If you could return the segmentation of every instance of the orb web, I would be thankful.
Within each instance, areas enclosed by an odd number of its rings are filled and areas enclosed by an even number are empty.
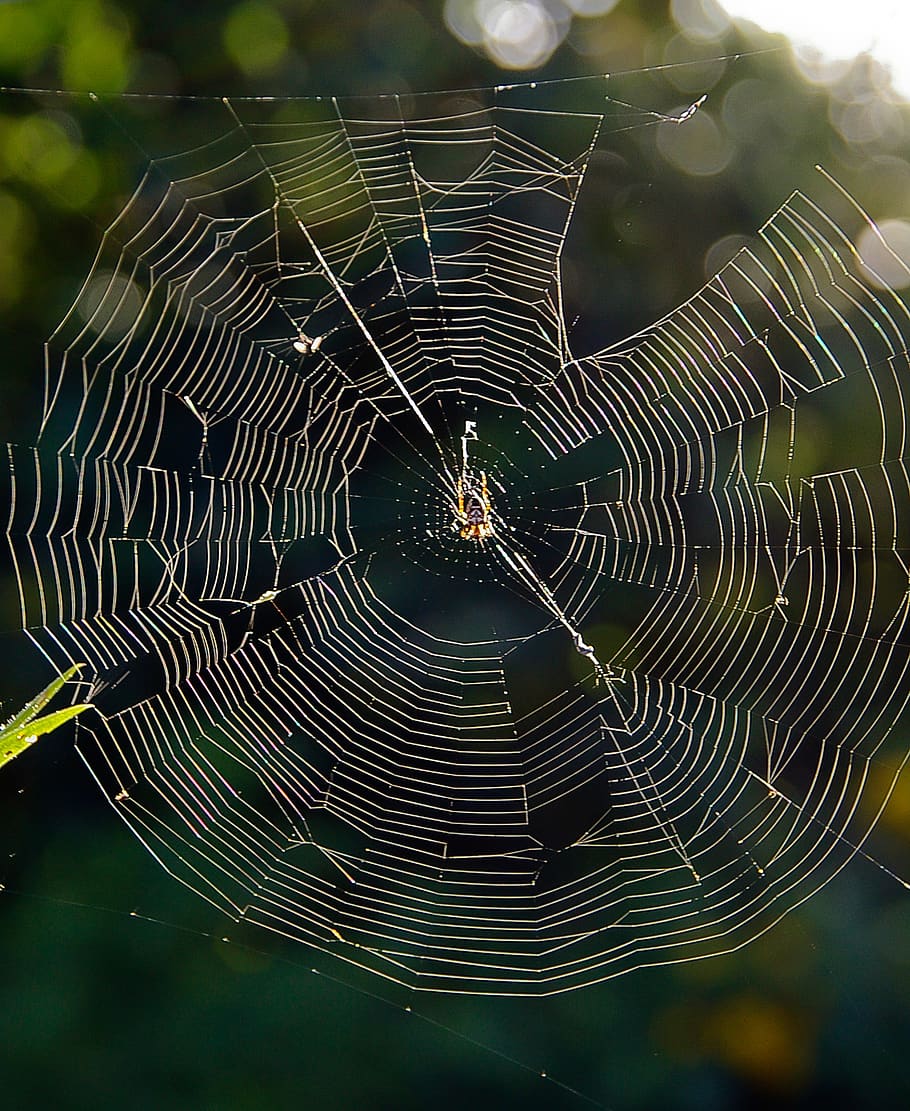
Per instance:
[[[618,102],[596,113],[510,103],[502,91],[414,100],[226,101],[213,106],[204,143],[148,161],[137,187],[106,232],[80,295],[48,342],[46,400],[35,445],[8,447],[9,545],[20,589],[23,628],[59,667],[84,660],[96,711],[79,748],[106,798],[163,866],[229,917],[300,941],[415,989],[506,994],[562,992],[644,966],[705,956],[744,944],[830,879],[860,847],[906,758],[910,495],[906,462],[907,304],[865,270],[852,244],[870,219],[823,171],[811,193],[794,193],[740,252],[688,301],[625,341],[579,351],[564,308],[563,255],[590,157],[620,129],[650,126],[655,115]]]

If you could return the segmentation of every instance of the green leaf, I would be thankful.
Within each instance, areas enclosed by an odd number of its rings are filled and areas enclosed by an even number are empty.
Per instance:
[[[38,736],[51,732],[88,708],[92,704],[79,704],[55,711],[41,717],[35,717],[39,712],[77,672],[83,665],[77,664],[53,681],[0,729],[0,767],[17,756],[37,740]]]
[[[68,680],[72,678],[83,665],[77,664],[70,668],[61,676],[54,680],[40,693],[33,699],[17,714],[8,721],[0,732],[0,737],[4,736],[8,730],[16,731],[30,721],[57,693]]]

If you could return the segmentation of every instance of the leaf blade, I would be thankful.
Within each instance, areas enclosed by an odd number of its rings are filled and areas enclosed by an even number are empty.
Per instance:
[[[7,730],[18,730],[30,722],[58,692],[84,665],[80,663],[73,666],[49,684],[18,713],[7,722],[0,731],[0,739],[4,736]]]
[[[92,703],[80,703],[51,712],[40,717],[35,716],[84,665],[80,663],[75,665],[54,680],[22,709],[0,728],[0,768],[30,747],[40,736],[51,732],[91,707]]]

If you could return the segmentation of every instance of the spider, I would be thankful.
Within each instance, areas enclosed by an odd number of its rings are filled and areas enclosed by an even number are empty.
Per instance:
[[[493,535],[493,527],[491,519],[492,506],[488,491],[486,474],[482,473],[479,489],[472,481],[466,484],[463,476],[459,478],[457,489],[457,503],[455,527],[459,529],[462,539],[483,540]]]

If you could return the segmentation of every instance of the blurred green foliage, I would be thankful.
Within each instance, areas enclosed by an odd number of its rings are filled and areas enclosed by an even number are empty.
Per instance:
[[[0,938],[6,969],[0,988],[0,1082],[6,1107],[196,1109],[238,1111],[304,1106],[321,1108],[582,1107],[584,1102],[536,1075],[544,1069],[615,1108],[881,1108],[905,1103],[906,1000],[910,995],[910,900],[900,887],[864,861],[747,950],[693,965],[650,970],[575,996],[542,1002],[404,999],[337,966],[313,975],[307,954],[251,938],[267,954],[220,942],[224,924],[170,880],[100,802],[73,751],[37,746],[31,760],[10,765],[2,783]],[[706,68],[677,74],[680,107],[708,89],[696,146],[679,146],[681,132],[646,130],[635,135],[637,165],[599,155],[586,183],[594,198],[573,230],[565,282],[580,311],[610,333],[638,328],[690,294],[719,263],[729,236],[748,236],[821,161],[878,215],[907,215],[910,192],[907,109],[891,101],[874,68],[859,62],[830,87],[802,80],[784,48],[731,69],[718,56],[782,44],[728,29],[712,41],[686,35],[664,2],[624,0],[603,17],[579,18],[536,79],[557,79],[704,58]],[[448,32],[441,2],[245,0],[239,3],[67,0],[0,3],[0,84],[81,92],[201,95],[366,93],[468,87],[515,79]],[[72,109],[85,99],[0,95],[0,326],[4,334],[2,432],[7,441],[30,443],[43,389],[42,344],[71,303],[104,231],[128,196],[147,154],[180,142],[180,102],[130,101],[130,136]],[[0,585],[6,668],[0,698],[22,701],[40,680],[41,664],[19,633],[15,582],[5,575]],[[909,857],[910,793],[903,784],[870,849],[899,870]],[[874,95],[887,107],[887,126],[857,136],[846,127],[846,107]],[[430,1025],[402,1008],[406,1002],[442,1026]],[[474,1042],[534,1066],[530,1072]]]

